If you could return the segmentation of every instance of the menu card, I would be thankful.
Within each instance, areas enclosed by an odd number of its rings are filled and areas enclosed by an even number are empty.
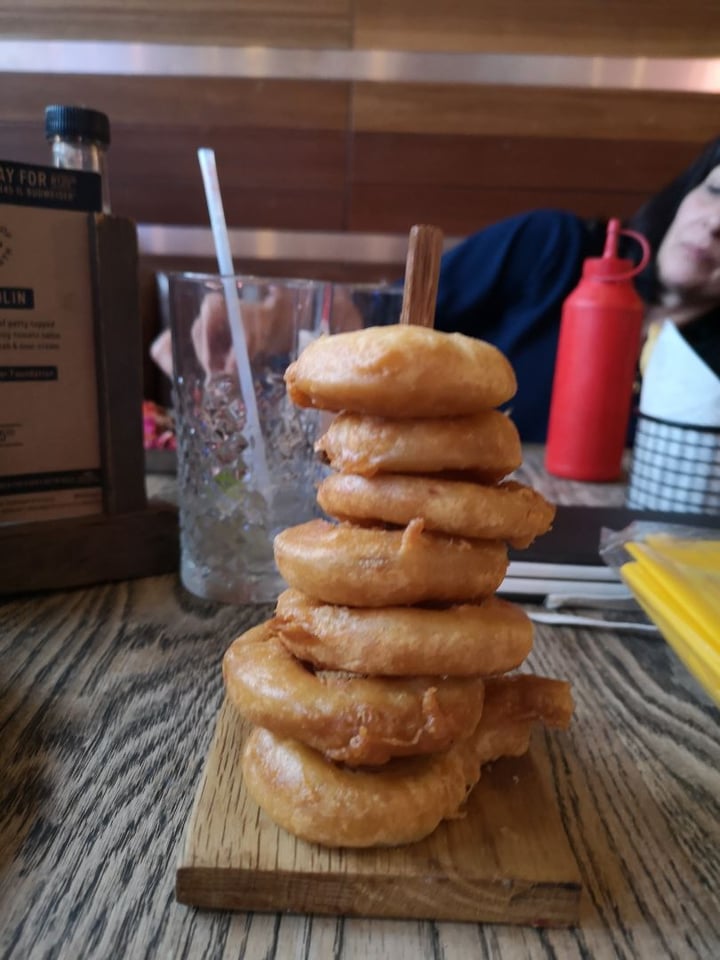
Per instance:
[[[102,512],[102,480],[88,215],[101,209],[100,177],[96,174],[55,168],[0,161],[0,523],[66,518]]]

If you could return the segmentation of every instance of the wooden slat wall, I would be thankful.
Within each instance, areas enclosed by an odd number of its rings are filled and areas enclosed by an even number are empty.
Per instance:
[[[141,222],[177,224],[206,224],[207,214],[196,152],[199,145],[215,148],[228,221],[234,226],[298,229],[340,230],[344,228],[347,199],[347,134],[350,103],[349,84],[296,81],[292,82],[213,78],[86,77],[8,74],[0,76],[0,156],[46,163],[49,155],[43,136],[43,109],[48,102],[89,102],[110,115],[113,141],[109,156],[113,210]]]
[[[70,6],[63,0],[0,0],[0,36],[17,37],[110,40],[250,46],[255,45],[318,48],[346,48],[352,45],[352,0],[78,0]]]
[[[463,235],[494,219],[536,206],[563,206],[588,216],[626,215],[692,158],[701,144],[717,133],[717,98],[710,95],[478,86],[195,78],[53,76],[38,74],[3,74],[0,86],[0,157],[44,163],[49,156],[42,132],[43,106],[50,101],[87,102],[110,114],[113,131],[110,166],[113,206],[118,213],[144,223],[206,224],[207,214],[195,155],[198,145],[216,149],[228,221],[233,227],[314,230],[405,231],[414,221],[431,219],[451,235]]]
[[[355,0],[355,45],[359,47],[410,50],[480,51],[635,56],[717,56],[720,49],[720,4],[715,0],[599,0],[424,0]]]
[[[589,136],[599,140],[656,140],[670,138],[683,141],[695,141],[700,136],[712,136],[718,129],[718,97],[710,95],[627,90],[623,91],[542,87],[399,83],[388,84],[362,83],[357,85],[354,102],[354,125],[357,130],[447,134],[513,135],[521,131],[526,135],[542,138]]]
[[[403,231],[418,220],[435,222],[450,234],[464,234],[498,218],[540,206],[560,206],[589,217],[626,216],[638,207],[648,193],[661,186],[693,158],[701,144],[719,132],[717,97],[702,95],[538,88],[405,84],[358,84],[354,92],[349,229]]]
[[[114,135],[109,160],[114,211],[142,223],[208,224],[196,155],[197,146],[212,146],[216,150],[228,223],[237,228],[405,233],[413,222],[435,222],[452,237],[467,234],[494,220],[532,207],[561,206],[586,216],[627,215],[690,160],[704,142],[720,133],[717,96],[695,94],[456,84],[383,83],[202,77],[94,76],[44,74],[40,63],[32,73],[0,73],[0,158],[47,162],[50,155],[42,131],[44,105],[51,102],[86,103],[109,114]],[[0,37],[11,38],[86,39],[307,48],[647,56],[720,56],[720,2],[716,0],[632,0],[326,0],[77,0],[69,8],[63,0],[0,0]],[[310,275],[341,279],[378,279],[396,275],[402,265],[238,261],[238,269],[275,275]],[[143,265],[144,303],[152,300],[152,269],[169,264],[147,260]],[[173,267],[190,266],[179,257]]]
[[[718,56],[720,42],[720,6],[716,0],[560,0],[358,0],[198,0],[79,0],[69,7],[64,0],[0,0],[0,35],[11,37],[45,37],[301,47],[364,48],[410,50],[522,52],[638,56]]]

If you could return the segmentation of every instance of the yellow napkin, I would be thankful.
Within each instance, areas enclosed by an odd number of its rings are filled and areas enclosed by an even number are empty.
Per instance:
[[[624,546],[633,559],[620,568],[621,575],[641,605],[679,657],[716,703],[720,706],[720,541],[681,539],[662,534],[646,535],[643,542],[627,542]]]

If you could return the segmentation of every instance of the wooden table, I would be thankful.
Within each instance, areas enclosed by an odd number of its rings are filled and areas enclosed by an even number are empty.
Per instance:
[[[197,601],[171,576],[6,601],[0,607],[0,957],[126,958],[145,957],[269,958],[308,957],[466,960],[470,957],[708,958],[720,957],[719,849],[720,777],[717,711],[662,641],[606,631],[540,627],[529,667],[572,680],[578,710],[570,732],[551,738],[558,805],[587,890],[581,926],[570,931],[509,926],[202,912],[175,903],[174,868],[221,699],[220,659],[236,634],[269,614],[269,607],[235,609]],[[551,481],[543,475],[537,450],[528,452],[524,474],[559,502],[622,503],[623,485],[590,486]]]

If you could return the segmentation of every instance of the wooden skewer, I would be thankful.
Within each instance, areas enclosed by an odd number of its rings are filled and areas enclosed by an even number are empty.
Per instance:
[[[437,295],[440,262],[443,242],[443,235],[440,229],[431,225],[415,225],[410,229],[400,323],[433,327]]]

